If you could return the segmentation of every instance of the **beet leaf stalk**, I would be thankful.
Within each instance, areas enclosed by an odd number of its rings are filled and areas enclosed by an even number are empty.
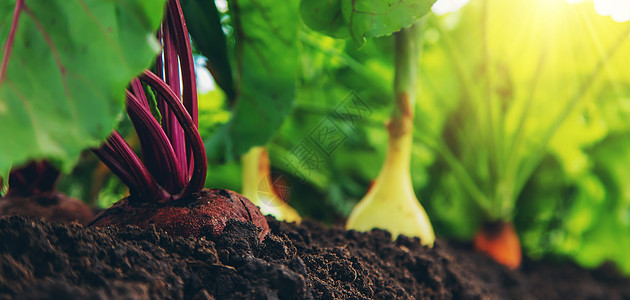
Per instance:
[[[261,238],[267,233],[268,226],[258,208],[245,198],[231,191],[223,190],[203,190],[207,169],[207,163],[205,149],[198,130],[197,94],[193,60],[189,37],[182,11],[178,0],[168,0],[167,12],[158,35],[163,43],[163,52],[156,60],[156,73],[145,71],[139,78],[132,81],[126,95],[127,113],[138,135],[142,152],[142,160],[115,130],[103,145],[93,151],[129,188],[131,194],[97,216],[90,224],[97,226],[120,225],[135,225],[143,228],[152,224],[177,235],[200,235],[209,230],[215,236],[221,233],[229,218],[251,222],[261,228]]]
[[[119,134],[115,132],[109,137],[106,144],[93,152],[130,188],[130,201],[155,198],[159,202],[189,196],[195,191],[202,189],[205,181],[206,171],[205,150],[197,129],[196,85],[190,44],[178,1],[168,1],[167,12],[160,34],[164,44],[163,56],[158,57],[157,72],[161,77],[149,71],[145,71],[138,79],[132,80],[131,91],[127,91],[126,104],[128,114],[137,132],[141,144],[143,160],[139,159]],[[160,115],[164,117],[162,125],[152,116],[150,104],[143,88],[141,81],[157,92],[156,100]],[[180,70],[182,75],[182,95],[180,95]]]
[[[357,204],[351,213],[347,222],[347,228],[364,231],[374,228],[380,228],[388,230],[394,239],[400,234],[419,237],[424,245],[433,245],[435,238],[434,232],[428,216],[416,197],[412,185],[410,171],[410,164],[413,141],[413,128],[415,100],[416,67],[418,51],[416,47],[417,40],[414,26],[395,32],[395,77],[394,81],[395,103],[393,113],[387,126],[389,137],[387,154],[381,170],[374,183],[362,200]]]

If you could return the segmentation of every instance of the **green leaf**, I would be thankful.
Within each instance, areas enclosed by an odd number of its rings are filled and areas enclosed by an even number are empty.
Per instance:
[[[226,38],[221,25],[220,16],[215,4],[214,0],[181,0],[181,5],[186,19],[187,27],[196,47],[204,56],[208,58],[207,67],[212,75],[214,80],[225,93],[229,99],[233,99],[235,95],[232,70],[230,66],[230,62]]]
[[[64,170],[69,169],[81,150],[91,146],[97,146],[112,130],[123,105],[124,91],[130,80],[150,64],[159,50],[153,35],[162,17],[165,0],[88,0],[80,1],[58,0],[26,1],[26,7],[22,10],[4,82],[0,83],[0,138],[0,173],[4,173],[12,163],[19,164],[28,160],[46,158],[62,161]],[[15,0],[0,3],[0,40],[4,43],[9,35]],[[1,48],[0,55],[4,57],[5,47]]]
[[[338,38],[344,38],[349,37],[349,32],[345,21],[341,12],[341,0],[331,0],[327,1],[315,0],[302,0],[300,4],[300,12],[303,20],[307,26],[314,30],[327,35]]]
[[[143,84],[143,90],[147,99],[148,104],[152,115],[159,124],[162,124],[162,116],[159,110],[155,94],[151,88],[147,85]]]
[[[302,0],[300,9],[305,23],[312,29],[334,37],[346,37],[348,32],[358,48],[365,43],[366,38],[390,35],[395,32],[412,25],[422,17],[429,12],[435,0],[328,0]]]
[[[369,37],[376,37],[389,35],[403,28],[409,27],[430,11],[431,7],[436,1],[431,0],[342,0],[342,12],[344,17],[347,21],[350,34],[356,45],[360,46],[365,43],[365,39]]]
[[[207,143],[210,160],[224,158],[230,160],[238,157],[254,146],[266,144],[278,129],[289,112],[296,95],[296,80],[298,65],[298,30],[299,20],[297,0],[284,1],[280,6],[277,1],[265,0],[234,0],[229,2],[231,10],[231,15],[235,25],[237,66],[239,79],[237,102],[232,119]]]

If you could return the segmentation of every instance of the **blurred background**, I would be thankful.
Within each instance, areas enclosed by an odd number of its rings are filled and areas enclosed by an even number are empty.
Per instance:
[[[513,219],[526,255],[533,258],[570,259],[590,268],[610,260],[630,275],[630,146],[630,0],[469,0],[439,0],[433,7],[433,12],[421,20],[416,114],[414,144],[411,172],[416,194],[425,208],[439,237],[449,239],[470,240],[483,221],[496,217]],[[349,40],[331,38],[315,32],[300,23],[298,44],[299,58],[297,97],[287,119],[268,145],[273,176],[280,177],[283,198],[303,216],[331,224],[342,224],[354,205],[362,198],[381,167],[386,152],[387,134],[384,125],[390,116],[393,91],[393,37],[370,39],[360,50]],[[59,189],[96,207],[106,208],[126,194],[125,187],[90,153],[85,153],[74,172],[62,178]],[[231,117],[231,104],[205,68],[206,58],[196,54],[201,136],[209,141]],[[210,161],[206,186],[241,191],[241,162],[218,157]],[[321,150],[309,137],[324,121],[339,128],[335,149]],[[234,43],[228,4],[216,0],[228,44]],[[123,120],[121,131],[132,137],[134,132],[127,120]],[[352,113],[354,122],[348,123],[341,112]]]

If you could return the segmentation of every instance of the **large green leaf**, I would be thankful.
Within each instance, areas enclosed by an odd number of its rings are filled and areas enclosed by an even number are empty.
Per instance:
[[[185,17],[188,30],[193,40],[195,45],[204,56],[208,58],[207,67],[216,83],[225,93],[228,99],[231,100],[235,97],[232,69],[231,69],[226,38],[220,20],[220,15],[214,0],[180,0]]]
[[[265,0],[233,0],[229,2],[236,35],[237,81],[237,102],[232,118],[207,144],[210,159],[225,158],[230,160],[238,157],[253,146],[265,144],[281,126],[282,122],[290,110],[296,94],[296,79],[298,67],[298,43],[296,43],[299,25],[298,4],[297,0],[284,1],[280,6],[277,1]]]
[[[160,49],[153,35],[162,18],[165,0],[27,0],[21,13],[5,79],[0,86],[0,173],[4,173],[10,166],[32,159],[46,158],[62,161],[65,169],[69,168],[81,150],[89,146],[97,146],[112,130],[123,106],[125,88],[130,80],[148,66]],[[5,1],[0,4],[0,39],[4,45],[10,31],[15,0]],[[1,56],[6,55],[4,46],[0,51]]]
[[[327,1],[315,0],[302,0],[300,4],[300,11],[303,21],[312,29],[327,35],[338,38],[345,38],[349,36],[349,31],[346,25],[346,23],[341,12],[341,0],[331,0]]]
[[[403,28],[409,27],[423,16],[428,13],[435,0],[327,0],[302,0],[301,7],[301,13],[307,25],[315,30],[334,37],[344,37],[348,31],[357,46],[363,45],[366,38],[389,35]]]
[[[350,34],[356,45],[362,45],[367,37],[376,37],[389,35],[399,30],[410,26],[430,11],[431,6],[437,1],[433,0],[358,0],[342,0],[342,12],[348,23]]]

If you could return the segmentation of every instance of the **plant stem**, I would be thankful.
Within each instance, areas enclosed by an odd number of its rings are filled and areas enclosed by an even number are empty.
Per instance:
[[[404,180],[411,181],[410,172],[410,166],[413,141],[413,123],[415,112],[415,92],[417,55],[416,46],[416,35],[415,26],[413,26],[395,33],[395,66],[394,89],[395,103],[390,120],[387,126],[389,137],[386,158],[381,173],[388,174],[392,174],[400,172],[404,172]]]
[[[382,167],[374,183],[369,189],[367,193],[353,209],[346,223],[346,228],[363,231],[379,228],[388,230],[394,239],[401,234],[420,238],[423,245],[433,246],[435,235],[430,221],[424,209],[416,197],[411,180],[410,165],[413,142],[413,125],[415,101],[416,66],[419,53],[416,47],[417,38],[414,26],[395,33],[395,66],[394,89],[395,103],[391,118],[387,125],[388,133],[388,147],[386,157]]]
[[[1,86],[5,78],[9,60],[13,46],[15,37],[17,30],[22,10],[24,6],[24,0],[17,0],[14,10],[14,13],[10,29],[9,34],[5,43],[5,49],[0,68],[0,86]]]
[[[188,197],[202,189],[206,179],[207,163],[205,149],[197,127],[197,94],[191,49],[186,27],[178,0],[169,0],[167,7],[167,13],[157,37],[161,39],[164,48],[162,54],[156,59],[156,70],[159,76],[147,70],[138,79],[134,79],[131,84],[131,91],[127,90],[127,111],[141,143],[144,161],[140,160],[132,149],[115,130],[103,146],[92,151],[130,188],[131,201],[161,202]],[[157,103],[149,103],[140,80],[144,81],[149,87],[156,91]],[[152,112],[153,104],[158,106],[159,114],[164,117],[161,125]],[[180,87],[180,78],[183,89],[183,96]],[[29,8],[25,6],[27,14]]]
[[[481,10],[481,29],[482,40],[481,44],[482,50],[483,86],[484,95],[483,100],[485,111],[485,117],[481,118],[486,126],[485,130],[483,130],[487,135],[489,155],[488,159],[489,165],[490,182],[496,182],[500,177],[501,170],[499,153],[497,143],[497,135],[495,131],[494,118],[492,84],[492,66],[490,62],[490,56],[488,46],[488,27],[487,23],[488,17],[488,0],[483,0]],[[493,202],[493,210],[496,210],[498,205],[496,194],[492,196]]]
[[[492,198],[484,192],[465,165],[461,158],[456,157],[439,136],[434,135],[435,144],[432,147],[437,150],[451,167],[457,177],[462,181],[463,185],[476,203],[484,212],[488,216],[492,216]],[[457,48],[448,31],[444,29],[442,24],[439,20],[435,20],[432,24],[438,31],[444,42],[443,47],[448,56],[451,63],[461,84],[462,89],[462,93],[466,97],[461,101],[469,101],[472,103],[479,103],[483,102],[483,96],[474,86],[471,70],[467,69],[461,54],[461,50]],[[483,120],[479,111],[474,111],[473,115],[476,119],[475,124],[483,124]],[[476,136],[467,136],[470,142],[464,142],[471,145]],[[431,146],[429,141],[424,142]]]
[[[540,54],[537,65],[531,85],[528,90],[529,94],[525,101],[523,110],[519,118],[518,124],[507,150],[507,158],[504,175],[500,182],[503,188],[498,196],[501,198],[502,205],[498,216],[495,216],[495,219],[504,219],[512,217],[512,208],[518,196],[515,192],[515,188],[517,173],[517,169],[519,161],[519,151],[521,146],[525,139],[525,124],[531,113],[531,108],[534,101],[534,96],[538,87],[539,79],[546,64],[547,48],[548,43],[542,43],[545,45]]]
[[[402,142],[412,139],[413,131],[413,122],[415,111],[415,96],[416,66],[416,40],[415,27],[411,27],[395,33],[395,71],[394,86],[395,104],[388,127],[391,142],[390,145],[395,144],[412,144]],[[410,160],[411,148],[407,149],[400,149],[401,155],[406,156],[406,160]]]
[[[173,38],[175,42],[177,52],[179,59],[179,71],[181,71],[182,91],[181,98],[184,106],[190,115],[195,126],[198,127],[198,109],[197,98],[196,77],[194,69],[194,63],[192,53],[192,49],[186,23],[184,19],[183,12],[179,1],[171,1],[166,5],[169,5],[168,16],[173,28]],[[190,177],[194,167],[193,155],[191,147],[186,147],[186,163],[183,164],[183,168],[187,169],[185,173]],[[180,141],[183,142],[183,137]]]
[[[197,128],[192,118],[173,90],[167,85],[156,75],[149,71],[145,71],[140,78],[144,81],[162,96],[165,103],[178,121],[184,132],[185,141],[189,146],[192,156],[194,164],[190,175],[190,179],[179,196],[184,197],[189,196],[202,189],[205,182],[207,167],[207,159],[204,145]]]
[[[137,201],[141,202],[147,199],[151,201],[155,199],[164,200],[166,194],[161,189],[155,180],[140,159],[115,129],[102,147],[97,149],[92,150],[99,158],[102,161],[129,187],[132,195],[137,195],[137,197],[130,197],[131,201]]]
[[[145,105],[131,92],[127,91],[127,112],[138,135],[142,150],[143,162],[147,168],[151,172],[158,183],[167,191],[172,194],[176,194],[186,185],[186,179],[183,174],[182,170],[182,166],[178,164],[178,160],[165,132],[157,121],[152,115],[145,98]],[[144,93],[140,89],[139,95],[144,98]]]
[[[164,82],[168,84],[171,89],[176,95],[179,102],[181,97],[179,57],[178,55],[177,42],[175,37],[174,30],[180,24],[173,24],[172,14],[170,4],[174,1],[169,1],[167,12],[163,26],[163,31],[162,35],[163,41],[164,71]],[[181,127],[177,122],[173,112],[169,110],[164,100],[161,113],[164,117],[163,127],[165,132],[169,138],[181,170],[184,175],[184,178],[188,179],[188,173],[187,154],[183,131]]]
[[[188,33],[187,27],[179,1],[172,1],[167,4],[170,5],[169,13],[169,17],[172,23],[174,23],[173,29],[175,44],[177,47],[177,53],[179,57],[179,61],[182,78],[182,101],[184,106],[189,113],[195,126],[198,126],[198,110],[197,99],[196,78],[191,44]]]

